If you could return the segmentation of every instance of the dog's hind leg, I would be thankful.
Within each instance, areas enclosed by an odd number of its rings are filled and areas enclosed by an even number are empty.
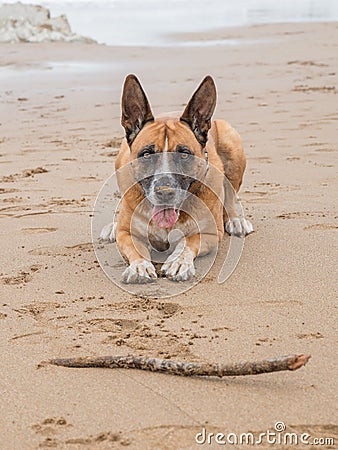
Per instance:
[[[100,238],[105,241],[108,240],[111,242],[115,242],[116,240],[116,234],[117,222],[112,222],[104,226],[100,234]]]
[[[234,235],[239,237],[243,237],[253,232],[253,227],[250,221],[245,218],[240,204],[238,200],[237,195],[231,184],[226,178],[224,181],[225,198],[224,196],[224,208],[223,212],[224,226],[225,231],[230,235]]]
[[[253,232],[253,226],[244,216],[241,210],[237,197],[237,192],[239,191],[246,166],[246,159],[240,137],[238,133],[230,124],[223,120],[216,120],[213,124],[211,131],[212,136],[216,144],[217,152],[221,159],[223,164],[225,178],[224,183],[225,198],[224,201],[224,227],[226,232],[231,235],[240,236],[244,236]]]

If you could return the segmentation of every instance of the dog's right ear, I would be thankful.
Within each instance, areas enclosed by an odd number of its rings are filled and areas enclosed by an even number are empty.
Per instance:
[[[154,120],[154,118],[148,101],[145,93],[139,81],[135,75],[131,74],[126,77],[124,84],[122,98],[122,112],[121,123],[125,130],[126,136],[129,146],[130,146],[138,134],[146,123]]]

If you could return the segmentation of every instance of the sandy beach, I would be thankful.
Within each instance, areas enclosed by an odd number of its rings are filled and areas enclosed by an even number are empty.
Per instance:
[[[337,421],[336,336],[337,152],[337,116],[338,23],[332,23],[262,25],[189,35],[189,40],[205,41],[206,45],[171,47],[114,47],[92,44],[1,44],[0,61],[1,262],[0,343],[0,448],[4,450],[59,449],[172,449],[219,448],[218,444],[198,445],[194,437],[205,427],[207,432],[235,433],[272,431],[276,422],[284,422],[288,431],[338,439]],[[105,180],[111,175],[123,131],[120,125],[120,99],[123,80],[128,73],[136,73],[144,85],[155,113],[182,109],[203,76],[211,73],[218,87],[217,118],[225,118],[241,133],[249,165],[239,194],[247,216],[253,223],[256,231],[246,239],[243,255],[233,275],[223,284],[217,284],[218,261],[201,283],[182,295],[164,299],[138,297],[121,290],[105,276],[96,259],[91,240],[91,219],[94,202]],[[51,366],[37,368],[41,361],[56,357],[132,354],[191,361],[216,362],[252,360],[294,353],[308,353],[313,356],[307,366],[298,371],[228,379],[184,378],[138,371],[63,368]],[[294,448],[262,444],[260,448]],[[216,45],[227,38],[230,45]],[[335,448],[327,443],[322,449]]]

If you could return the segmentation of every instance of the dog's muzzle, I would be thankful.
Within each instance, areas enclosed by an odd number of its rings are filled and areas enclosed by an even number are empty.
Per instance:
[[[134,178],[141,186],[147,199],[153,205],[152,218],[154,224],[161,228],[172,228],[178,220],[180,207],[187,197],[198,190],[205,177],[208,170],[208,158],[205,151],[205,160],[191,155],[183,160],[181,155],[177,152],[159,153],[159,152],[143,158],[141,157],[136,160],[131,161],[130,168]]]

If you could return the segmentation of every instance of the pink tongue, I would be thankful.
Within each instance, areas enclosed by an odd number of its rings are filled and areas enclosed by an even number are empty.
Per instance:
[[[167,208],[162,205],[163,206],[154,206],[153,209],[153,220],[155,224],[161,228],[169,228],[173,227],[176,222],[177,218],[177,214],[174,208]]]

